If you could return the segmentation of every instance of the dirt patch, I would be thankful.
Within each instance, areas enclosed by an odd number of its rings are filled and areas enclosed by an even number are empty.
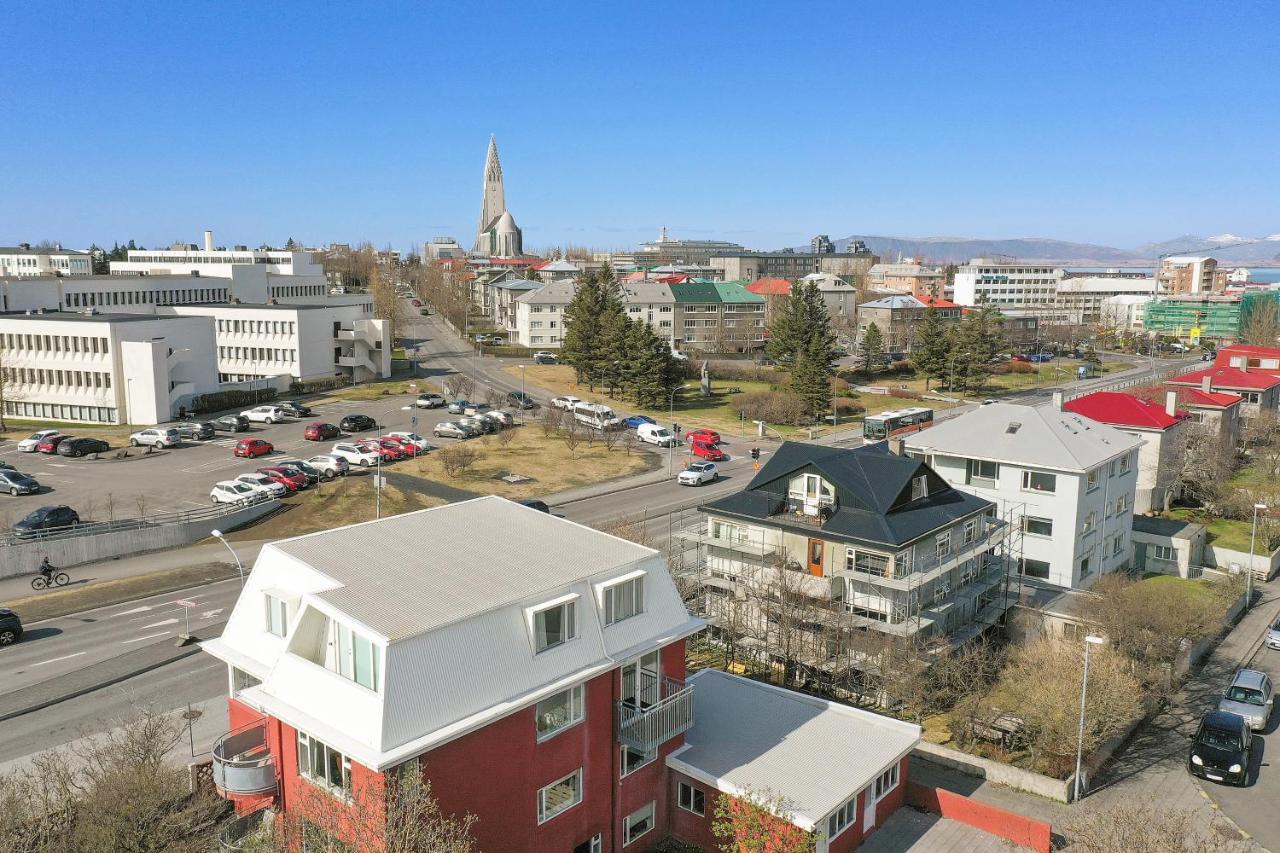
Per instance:
[[[239,576],[236,567],[219,562],[212,562],[125,578],[94,583],[81,587],[73,586],[77,578],[75,569],[69,570],[73,585],[56,591],[41,593],[7,602],[6,606],[18,611],[27,623],[134,600],[149,596]]]
[[[280,501],[280,509],[263,520],[238,529],[226,537],[234,541],[273,540],[326,530],[375,519],[377,512],[374,488],[374,474],[353,475],[329,482],[324,481],[307,491],[294,494]],[[393,471],[386,471],[387,482],[380,499],[380,516],[387,517],[440,505],[450,500],[420,490],[403,488],[388,476]]]

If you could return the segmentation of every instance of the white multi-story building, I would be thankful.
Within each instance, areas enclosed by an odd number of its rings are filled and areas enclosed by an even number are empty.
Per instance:
[[[990,302],[1008,316],[1041,315],[1046,305],[1052,304],[1056,296],[1059,283],[1064,279],[1065,271],[1061,268],[1043,265],[1027,264],[1005,259],[976,258],[958,268],[954,278],[952,301],[964,306],[973,306],[982,301]]]
[[[1021,519],[1021,537],[1013,547],[1020,548],[1022,574],[1061,587],[1089,587],[1101,576],[1128,565],[1130,557],[1130,534],[1137,482],[1138,454],[1141,440],[1112,427],[1061,409],[1061,395],[1055,395],[1055,404],[1033,407],[993,402],[907,438],[908,452],[921,458],[955,488],[998,503],[1003,517]]]
[[[559,349],[564,333],[564,311],[572,299],[575,291],[575,283],[571,281],[550,282],[538,290],[527,291],[515,297],[515,331],[520,345],[537,349]]]
[[[1046,322],[1058,322],[1073,325],[1106,326],[1110,329],[1111,313],[1107,310],[1108,300],[1120,297],[1138,297],[1148,302],[1164,291],[1156,278],[1127,278],[1100,276],[1096,277],[1076,277],[1065,279],[1058,284],[1055,299],[1051,306],[1051,311],[1041,317]]]
[[[30,244],[25,243],[12,247],[0,247],[0,277],[63,276],[87,276],[92,274],[92,256],[87,252],[63,249],[59,246],[48,248],[32,248]]]
[[[261,267],[268,274],[291,276],[316,276],[323,284],[324,274],[322,265],[316,262],[311,252],[305,251],[254,249],[238,246],[230,250],[214,248],[213,231],[205,231],[203,249],[191,243],[164,250],[156,249],[129,250],[127,261],[111,261],[111,275],[196,275],[210,277],[231,277],[233,268],[246,266]]]
[[[1102,300],[1098,325],[1102,329],[1119,333],[1130,332],[1142,332],[1147,307],[1155,298],[1151,296],[1129,295],[1108,296]]]
[[[669,285],[654,281],[633,281],[619,284],[626,314],[631,319],[647,323],[655,333],[670,344],[675,340],[675,328],[676,300]]]

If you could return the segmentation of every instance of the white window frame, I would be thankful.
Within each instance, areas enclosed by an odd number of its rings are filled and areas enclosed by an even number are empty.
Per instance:
[[[1046,538],[1051,538],[1053,534],[1053,520],[1049,518],[1030,516],[1022,516],[1022,525],[1024,535]],[[1043,533],[1030,530],[1028,524],[1030,522],[1048,523],[1049,527],[1049,533]]]
[[[289,602],[270,592],[264,591],[265,619],[265,626],[268,633],[284,638],[287,634],[289,619]]]
[[[1120,473],[1123,474],[1127,473],[1132,467],[1132,451],[1131,451],[1120,458]]]
[[[928,492],[927,475],[920,475],[912,478],[912,485],[911,500],[916,500],[928,496]]]
[[[540,654],[566,645],[577,637],[577,594],[571,593],[548,602],[526,608],[526,616],[531,645],[535,654]],[[541,615],[557,608],[564,608],[566,612],[564,621],[566,628],[564,637],[561,641],[539,648],[538,619]]]
[[[977,535],[979,519],[972,518],[965,521],[963,528],[962,544],[967,545],[971,544],[977,540]]]
[[[620,778],[624,778],[651,764],[657,757],[658,751],[655,749],[648,753],[622,744],[619,750],[619,764]],[[629,752],[633,752],[640,756],[641,760],[629,769],[627,760]]]
[[[1167,545],[1153,544],[1151,547],[1151,559],[1164,562],[1176,562],[1177,558],[1177,554],[1176,550],[1173,546]],[[1163,556],[1166,551],[1169,556]]]
[[[645,570],[638,570],[621,577],[613,579],[601,585],[599,596],[603,621],[606,627],[616,624],[645,612]],[[619,603],[626,604],[629,597],[631,610],[619,616]]]
[[[1024,469],[1022,473],[1022,490],[1031,492],[1047,494],[1056,494],[1056,474]],[[1049,489],[1041,489],[1033,488],[1030,484],[1033,476],[1038,476],[1051,478],[1053,487]]]
[[[326,637],[333,650],[332,655],[326,654],[326,668],[357,685],[376,693],[380,691],[382,683],[382,672],[381,649],[370,637],[346,624],[330,617]],[[360,681],[356,663],[363,663],[368,667],[367,671],[371,676],[371,684]]]
[[[582,722],[585,718],[585,684],[579,684],[546,697],[537,703],[534,707],[536,740],[540,743],[551,739]],[[540,721],[544,715],[551,713],[550,710],[542,711],[541,707],[546,704],[557,700],[561,697],[565,697],[565,704],[568,709],[568,716],[565,721],[554,727],[542,732],[537,731]]]
[[[1091,491],[1099,487],[1101,483],[1101,468],[1095,468],[1088,471],[1086,475],[1086,491]]]
[[[582,767],[540,788],[537,792],[537,805],[538,825],[541,825],[564,813],[582,802],[583,798],[582,773]],[[575,798],[563,805],[554,812],[548,814],[546,806],[546,794],[548,790],[571,779],[575,779]]]
[[[656,800],[653,800],[624,817],[624,827],[623,846],[626,847],[653,830],[656,824]],[[633,836],[631,833],[632,821],[638,814],[647,810],[648,812],[647,819],[649,823],[648,827],[641,832]]]
[[[851,798],[839,807],[829,816],[827,824],[827,841],[834,839],[851,826],[856,824],[858,819],[858,796],[857,792]],[[867,791],[869,796],[871,791],[869,787]]]
[[[688,783],[681,781],[678,784],[678,807],[693,814],[705,817],[705,799],[706,793],[701,789],[695,787]],[[701,796],[701,808],[696,808],[695,794]]]
[[[948,530],[937,535],[935,540],[936,556],[940,561],[951,555],[952,551],[952,532]]]
[[[351,782],[351,763],[350,758],[323,742],[298,729],[297,734],[297,760],[299,777],[318,787],[328,791],[342,799],[349,799]],[[335,783],[328,775],[329,763],[329,753],[337,754],[340,758],[340,765],[343,778]],[[312,746],[321,749],[323,767],[319,774],[313,773],[312,760]]]
[[[878,803],[886,796],[899,786],[899,772],[900,762],[896,762],[877,777],[873,787],[868,789],[868,793],[874,795],[874,801]]]

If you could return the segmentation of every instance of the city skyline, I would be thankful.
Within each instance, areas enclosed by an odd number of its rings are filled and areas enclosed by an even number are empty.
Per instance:
[[[568,244],[628,250],[667,227],[673,237],[729,240],[762,250],[806,244],[814,234],[997,238],[1042,237],[1128,248],[1185,234],[1266,236],[1280,231],[1270,199],[1280,187],[1272,142],[1280,123],[1265,73],[1222,58],[1262,55],[1278,27],[1264,8],[1235,10],[1227,21],[1193,4],[1122,9],[1086,4],[1069,23],[1020,6],[987,7],[980,17],[947,8],[908,11],[815,6],[803,20],[751,6],[631,11],[508,6],[502,12],[390,6],[365,19],[283,5],[266,11],[252,28],[242,26],[249,5],[186,12],[182,23],[131,8],[52,7],[46,15],[16,21],[8,83],[21,101],[60,106],[0,144],[14,170],[0,221],[0,242],[55,240],[74,247],[132,239],[149,246],[191,239],[210,226],[224,243],[370,241],[403,249],[445,233],[468,243],[474,230],[477,151],[492,133],[501,138],[509,195],[529,249]],[[1222,47],[1167,62],[1167,52],[1191,36]],[[63,48],[51,53],[39,33],[56,28]],[[202,53],[191,53],[192,32],[201,32]]]

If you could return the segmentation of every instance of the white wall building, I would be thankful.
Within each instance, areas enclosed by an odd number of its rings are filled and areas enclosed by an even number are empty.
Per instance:
[[[1040,315],[1045,305],[1052,303],[1066,272],[1061,268],[1021,263],[1009,260],[986,258],[976,258],[958,268],[954,280],[952,301],[964,306],[973,306],[984,300],[993,304],[1003,313],[1009,316]]]
[[[1001,516],[1022,519],[1022,573],[1060,587],[1089,587],[1100,577],[1128,564],[1130,557],[1130,530],[1135,497],[1140,440],[1114,428],[1062,410],[1056,404],[1033,407],[1000,403],[992,403],[908,437],[907,451],[922,458],[955,488],[997,502]]]
[[[631,319],[646,322],[656,334],[672,345],[675,338],[675,329],[676,301],[669,285],[654,281],[636,281],[620,283],[625,313]]]
[[[550,282],[538,290],[524,292],[515,297],[515,332],[520,345],[537,349],[559,349],[564,333],[564,311],[573,297],[576,284],[572,281]]]
[[[0,277],[61,276],[87,276],[92,274],[92,258],[88,252],[67,250],[57,247],[48,249],[32,248],[29,243],[11,247],[0,247]]]
[[[1146,309],[1155,298],[1151,296],[1126,295],[1104,297],[1099,309],[1100,315],[1097,323],[1100,328],[1120,333],[1129,332],[1142,332]]]
[[[1056,298],[1052,306],[1052,312],[1047,316],[1042,316],[1042,321],[1094,326],[1107,324],[1113,319],[1104,308],[1108,300],[1118,297],[1138,297],[1148,302],[1164,291],[1155,278],[1125,278],[1101,276],[1097,277],[1076,277],[1065,279],[1057,285]]]
[[[196,275],[210,277],[230,277],[234,268],[244,266],[261,267],[266,273],[290,276],[316,276],[324,280],[323,266],[316,262],[311,252],[257,249],[238,246],[231,250],[214,248],[213,231],[205,231],[203,249],[193,244],[179,248],[129,250],[127,261],[111,261],[111,275]]]

